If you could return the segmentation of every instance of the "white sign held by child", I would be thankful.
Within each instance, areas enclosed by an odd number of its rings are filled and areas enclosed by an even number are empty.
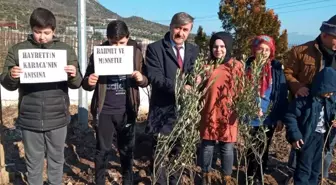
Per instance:
[[[19,66],[22,70],[24,72],[20,74],[20,83],[45,83],[54,82],[67,81],[68,76],[64,69],[67,64],[67,50],[39,49],[23,49],[19,51]]]
[[[133,70],[133,46],[95,46],[94,49],[94,70],[97,75],[125,75],[132,74]]]

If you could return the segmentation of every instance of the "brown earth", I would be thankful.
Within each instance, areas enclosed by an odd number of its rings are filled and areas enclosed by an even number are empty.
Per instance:
[[[68,133],[65,145],[65,160],[63,180],[65,185],[77,185],[92,184],[93,180],[94,170],[95,140],[95,133],[91,120],[88,127],[85,131],[77,122],[77,107],[72,105],[71,109],[72,117],[72,121],[68,128]],[[5,138],[4,143],[7,171],[10,172],[11,184],[18,185],[25,184],[25,174],[26,172],[24,158],[24,150],[21,138],[20,130],[15,127],[14,123],[17,116],[17,111],[16,107],[7,107],[3,109],[4,132]],[[287,143],[284,136],[284,132],[274,134],[273,143],[270,150],[269,163],[269,167],[265,176],[265,184],[274,185],[284,185],[288,177],[288,169],[286,165],[290,149],[290,147]],[[143,115],[139,120],[136,127],[136,143],[134,168],[136,184],[146,185],[150,183],[149,162],[150,150],[150,143],[143,133],[144,131],[146,115]],[[121,176],[119,172],[120,168],[118,154],[113,146],[113,151],[109,157],[109,161],[106,184],[120,184]],[[220,184],[220,174],[217,170],[213,175],[213,185]],[[331,167],[330,171],[332,179],[336,181],[336,163],[334,162]],[[239,166],[239,184],[242,184],[244,178],[244,168]],[[199,184],[200,180],[200,173],[195,176],[195,184]],[[184,184],[191,184],[190,179],[186,177],[183,177]],[[234,177],[237,177],[237,168],[235,167]],[[331,181],[324,184],[336,184]],[[43,177],[47,178],[45,172]],[[198,172],[200,171],[198,167]]]

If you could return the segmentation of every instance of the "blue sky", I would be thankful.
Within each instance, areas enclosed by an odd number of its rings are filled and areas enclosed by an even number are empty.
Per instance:
[[[220,0],[121,0],[98,0],[102,5],[123,17],[128,17],[133,15],[142,17],[146,19],[168,25],[172,16],[177,12],[183,11],[187,12],[196,18],[195,21],[195,25],[193,32],[195,33],[199,25],[202,25],[206,32],[210,33],[213,31],[221,31],[221,23],[218,19],[217,14]],[[322,22],[327,20],[332,16],[336,14],[336,0],[267,0],[267,8],[274,8],[275,13],[277,13],[282,23],[282,29],[287,29],[290,34],[294,32],[299,34],[315,36],[319,33],[319,28]]]

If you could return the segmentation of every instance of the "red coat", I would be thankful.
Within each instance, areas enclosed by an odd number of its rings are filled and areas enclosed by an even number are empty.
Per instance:
[[[207,91],[204,98],[205,104],[203,109],[201,112],[200,131],[200,135],[202,139],[209,140],[213,140],[225,142],[237,142],[238,125],[237,127],[238,122],[236,113],[229,108],[232,103],[235,96],[236,96],[237,88],[235,88],[235,81],[238,77],[243,75],[243,65],[238,61],[231,59],[230,61],[217,67],[211,74],[208,83],[213,83]]]

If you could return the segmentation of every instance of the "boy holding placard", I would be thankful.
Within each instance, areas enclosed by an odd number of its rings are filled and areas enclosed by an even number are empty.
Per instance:
[[[83,82],[83,88],[89,91],[95,90],[91,103],[91,112],[97,125],[96,129],[97,139],[95,162],[95,178],[96,184],[105,184],[105,173],[108,153],[111,149],[115,130],[117,135],[117,142],[122,170],[123,184],[128,185],[133,184],[133,173],[132,169],[133,163],[133,152],[135,135],[134,126],[137,117],[140,100],[139,87],[146,87],[148,84],[148,80],[142,73],[143,57],[141,51],[138,47],[136,41],[130,39],[127,25],[122,20],[117,20],[109,23],[107,30],[107,36],[108,40],[98,47],[100,50],[96,48],[94,54],[92,54],[87,68]],[[108,53],[104,60],[104,64],[109,63],[110,67],[106,69],[111,71],[111,74],[106,75],[108,71],[102,71],[97,75],[97,65],[103,60],[93,61],[100,53]],[[115,45],[118,51],[127,51],[127,46],[134,46],[130,53],[121,54],[116,52]],[[118,56],[122,56],[117,60],[107,60],[110,58],[114,59]],[[126,60],[129,55],[133,55],[130,61]],[[131,62],[131,65],[128,64],[124,65],[123,62]],[[130,74],[125,74],[127,71],[131,71]],[[112,70],[116,68],[120,70]]]
[[[21,128],[28,174],[27,176],[28,184],[33,185],[43,185],[43,179],[44,158],[46,152],[47,164],[48,184],[58,185],[62,184],[64,156],[64,147],[67,131],[67,126],[70,122],[69,103],[68,88],[76,89],[81,86],[82,78],[78,67],[78,63],[76,55],[73,49],[65,43],[61,42],[55,37],[56,19],[52,12],[43,8],[37,8],[32,13],[30,19],[30,25],[33,33],[29,35],[26,41],[17,44],[9,49],[1,77],[1,83],[4,88],[11,91],[18,89],[19,93],[19,114],[16,123]]]

